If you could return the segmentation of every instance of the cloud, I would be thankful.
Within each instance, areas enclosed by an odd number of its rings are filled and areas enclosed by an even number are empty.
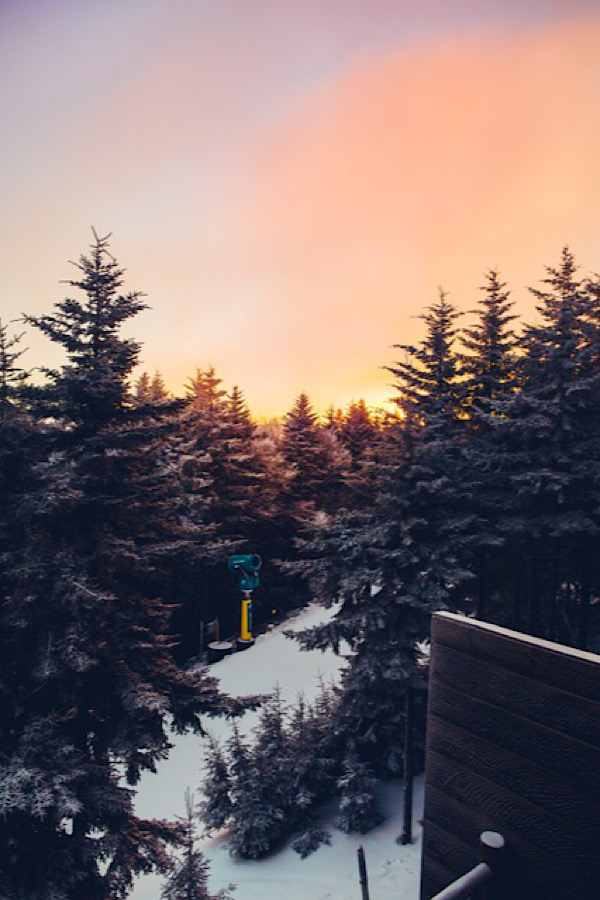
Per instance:
[[[522,286],[543,276],[543,266],[556,263],[561,247],[568,242],[584,265],[595,266],[600,238],[597,215],[600,198],[599,140],[600,16],[592,15],[523,32],[490,29],[419,46],[408,52],[362,55],[347,70],[292,111],[286,124],[264,144],[260,173],[251,202],[236,209],[228,228],[236,241],[237,276],[263,286],[258,315],[272,347],[284,347],[277,360],[316,382],[345,378],[360,353],[385,364],[388,344],[414,337],[419,327],[413,319],[435,296],[439,282],[449,289],[452,299],[465,309],[472,307],[483,270],[499,264],[529,315],[532,306]]]
[[[587,4],[539,3],[534,9],[551,8],[555,19],[517,24],[516,3],[429,0],[426,12],[407,16],[414,4],[392,0],[353,4],[349,17],[343,2],[276,7],[262,0],[232,23],[232,6],[152,0],[148,19],[137,2],[121,23],[114,0],[105,19],[74,18],[66,31],[61,23],[74,4],[63,0],[64,16],[50,31],[23,23],[2,70],[21,79],[8,94],[7,141],[2,151],[6,213],[0,231],[2,249],[1,290],[9,314],[45,312],[64,292],[58,281],[71,273],[65,261],[86,247],[90,224],[114,234],[113,249],[128,270],[128,286],[147,290],[152,309],[135,322],[135,336],[144,343],[144,366],[159,367],[175,390],[199,367],[213,363],[228,385],[238,381],[258,413],[284,412],[303,388],[321,408],[360,396],[377,403],[390,393],[383,366],[393,361],[392,343],[417,340],[422,331],[417,316],[443,285],[461,308],[472,309],[485,269],[498,265],[528,317],[534,306],[523,285],[534,284],[568,241],[585,270],[598,268],[600,173],[596,160],[599,143],[600,14],[580,12]],[[67,51],[78,27],[76,53]],[[33,88],[47,76],[38,98]]]

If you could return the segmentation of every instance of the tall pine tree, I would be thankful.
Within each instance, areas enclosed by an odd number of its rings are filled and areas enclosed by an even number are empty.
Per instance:
[[[200,716],[234,712],[239,704],[220,694],[216,682],[204,674],[185,674],[174,665],[167,633],[169,611],[156,592],[156,568],[172,543],[171,486],[161,466],[156,443],[157,422],[138,416],[130,401],[127,382],[138,355],[138,344],[120,335],[121,326],[145,306],[137,293],[121,294],[123,273],[108,250],[108,239],[95,236],[90,255],[79,258],[79,277],[68,284],[81,295],[58,303],[54,314],[26,319],[66,351],[67,361],[61,369],[47,370],[47,384],[35,391],[35,404],[45,420],[45,457],[36,464],[37,485],[14,510],[13,529],[28,538],[4,554],[4,584],[0,636],[6,690],[11,699],[1,710],[3,759],[0,774],[0,841],[5,849],[0,858],[0,893],[8,898],[84,900],[125,897],[136,873],[169,865],[164,843],[177,835],[167,823],[139,820],[132,809],[132,788],[143,770],[152,770],[169,749],[169,728],[201,730]]]
[[[578,279],[575,260],[568,248],[564,248],[558,268],[548,267],[541,288],[530,289],[536,298],[539,321],[526,327],[521,340],[522,354],[520,365],[522,388],[516,396],[498,405],[501,414],[494,423],[494,465],[502,480],[504,508],[496,511],[513,559],[518,559],[519,583],[513,590],[521,600],[514,610],[514,626],[541,636],[586,645],[592,569],[598,532],[596,479],[600,469],[596,424],[598,372],[593,361],[596,344],[593,307],[587,285]]]
[[[303,547],[304,560],[297,566],[310,580],[316,595],[328,603],[340,600],[340,606],[330,624],[301,633],[299,638],[304,647],[349,647],[348,667],[343,675],[337,727],[354,741],[357,763],[369,763],[377,774],[401,773],[405,717],[402,699],[406,690],[424,686],[415,643],[428,635],[431,612],[454,606],[461,600],[470,576],[459,555],[468,539],[469,522],[456,473],[461,444],[453,439],[461,432],[461,393],[455,344],[457,311],[441,291],[438,300],[425,311],[426,335],[419,345],[400,345],[406,356],[390,369],[396,378],[402,417],[388,429],[371,472],[372,505],[352,512],[343,510]]]

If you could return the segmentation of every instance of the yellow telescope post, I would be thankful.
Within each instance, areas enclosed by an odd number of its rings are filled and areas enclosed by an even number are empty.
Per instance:
[[[243,596],[241,606],[241,618],[240,641],[245,642],[252,642],[252,591],[242,591]]]
[[[245,649],[253,644],[252,629],[252,591],[259,586],[258,572],[262,564],[261,556],[255,554],[232,554],[228,560],[228,568],[230,572],[238,577],[238,583],[242,593],[240,637],[238,639],[238,649]]]

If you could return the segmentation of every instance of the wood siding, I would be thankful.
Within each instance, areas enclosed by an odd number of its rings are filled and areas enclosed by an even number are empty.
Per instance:
[[[452,614],[438,612],[433,619],[427,742],[421,900],[426,900],[477,863],[478,834],[487,829],[503,833],[509,849],[506,881],[500,896],[512,900],[600,900],[600,656],[571,649]]]

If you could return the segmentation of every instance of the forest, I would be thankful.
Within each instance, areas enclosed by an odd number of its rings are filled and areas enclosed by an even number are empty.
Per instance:
[[[422,759],[429,623],[433,612],[446,608],[580,648],[598,650],[600,479],[600,277],[580,277],[568,247],[533,290],[537,321],[521,324],[499,272],[490,270],[469,314],[459,310],[443,290],[423,311],[420,343],[395,345],[393,412],[371,411],[363,400],[319,418],[302,392],[280,423],[255,423],[239,386],[227,392],[212,366],[191,373],[181,398],[167,392],[159,372],[134,377],[142,348],[122,335],[123,326],[147,307],[140,292],[123,292],[124,274],[105,239],[95,235],[90,251],[79,259],[70,294],[45,315],[0,325],[0,838],[0,895],[8,900],[87,900],[126,897],[137,872],[174,870],[169,847],[189,845],[192,824],[138,819],[133,808],[134,788],[143,770],[153,771],[168,752],[170,731],[205,733],[207,719],[261,706],[261,725],[252,749],[235,732],[229,747],[211,746],[211,769],[199,815],[209,828],[230,827],[233,853],[259,857],[292,831],[303,856],[328,837],[313,826],[316,805],[336,792],[341,796],[340,828],[361,832],[378,821],[371,790],[376,779],[403,774],[405,717],[413,704],[418,728],[412,764]],[[240,609],[226,558],[233,552],[259,553],[264,562],[255,606],[258,628],[313,599],[336,609],[328,624],[296,635],[305,648],[332,648],[347,658],[339,687],[324,686],[316,706],[284,711],[277,697],[227,697],[207,669],[190,666],[203,647],[203,624],[219,619],[221,634],[234,634]],[[23,326],[38,330],[65,350],[65,364],[33,379],[24,366]],[[277,796],[268,773],[287,765],[286,796]],[[169,900],[185,895],[178,869]]]

